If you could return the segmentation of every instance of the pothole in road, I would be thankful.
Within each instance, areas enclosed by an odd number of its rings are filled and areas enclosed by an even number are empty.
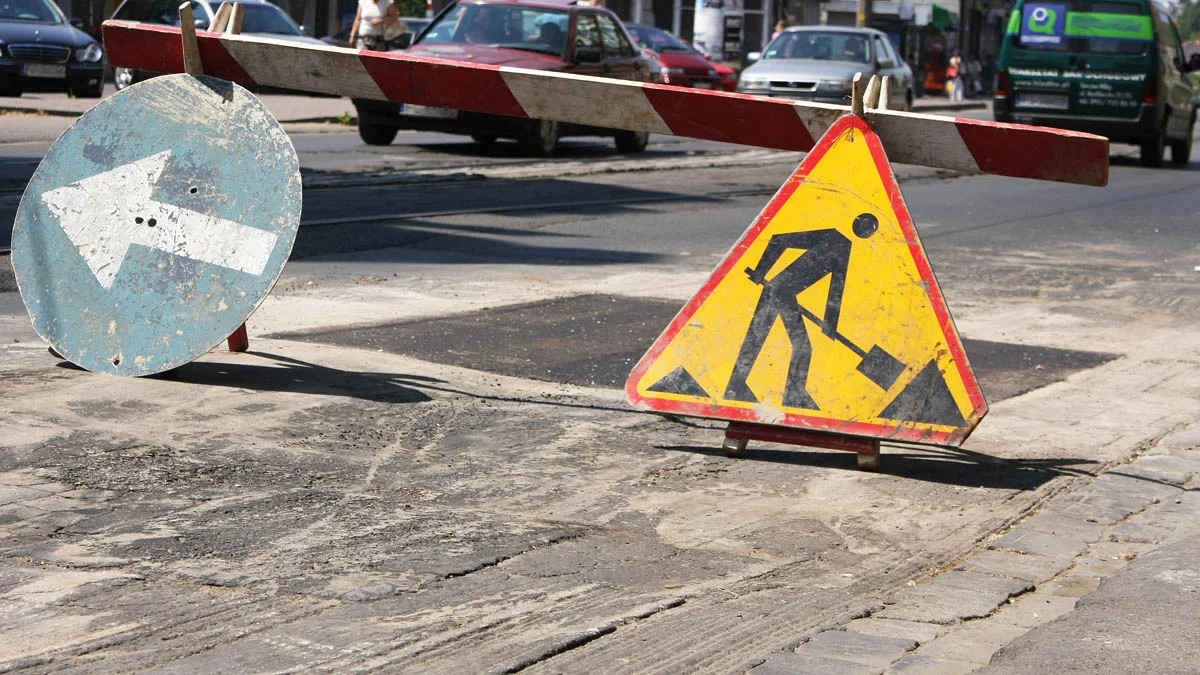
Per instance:
[[[621,388],[633,367],[683,305],[678,301],[606,295],[585,295],[484,310],[465,314],[342,329],[277,334],[272,337],[385,351],[438,363],[511,376],[601,388]],[[963,345],[987,399],[994,402],[1026,393],[1117,358],[1114,354],[966,339]]]

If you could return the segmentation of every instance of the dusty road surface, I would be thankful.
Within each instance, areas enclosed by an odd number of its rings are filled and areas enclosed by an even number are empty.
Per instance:
[[[820,629],[886,611],[896,596],[957,564],[1057,497],[1090,484],[1095,474],[1152,450],[1200,414],[1200,336],[1196,330],[1193,172],[1121,168],[1108,192],[996,179],[925,177],[903,184],[993,410],[963,450],[885,445],[881,472],[858,472],[853,454],[755,443],[742,460],[721,454],[721,424],[634,413],[625,402],[618,381],[766,200],[760,195],[512,213],[444,215],[372,226],[390,247],[337,246],[362,224],[336,229],[285,271],[284,278],[250,323],[251,352],[215,352],[160,377],[126,379],[89,374],[52,358],[30,329],[15,294],[4,294],[0,374],[0,671],[57,672],[742,672],[794,647]],[[632,174],[639,189],[676,190],[782,180],[788,164],[777,161],[735,176],[713,169]],[[601,175],[565,181],[579,194],[630,178]],[[951,624],[964,616],[952,607],[939,624]]]

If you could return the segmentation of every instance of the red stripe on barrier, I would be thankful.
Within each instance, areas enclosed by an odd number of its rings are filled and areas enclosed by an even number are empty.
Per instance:
[[[1045,128],[958,119],[956,123],[960,135],[982,172],[1021,176],[1036,179],[1062,181],[1102,187],[1108,185],[1109,167],[1109,143],[1092,135],[1060,130],[1055,134],[1047,134]],[[1030,152],[1030,147],[1037,147],[1037,152]]]
[[[499,66],[476,64],[471,68],[462,68],[461,64],[410,56],[399,58],[385,54],[363,52],[360,58],[369,75],[374,79],[388,100],[526,118],[528,116],[512,94],[501,73]]]
[[[684,91],[659,85],[647,84],[644,88],[645,95],[664,121],[676,135],[794,151],[809,151],[815,144],[815,140],[803,123],[791,102],[783,100],[708,92]],[[713,97],[713,106],[698,103],[697,95]]]
[[[182,44],[179,29],[172,27],[108,21],[103,24],[103,36],[109,62],[115,64],[136,63],[137,69],[163,73],[183,72]],[[247,85],[256,84],[249,75],[227,51],[219,39],[219,34],[198,32],[197,38],[203,69],[205,74]]]

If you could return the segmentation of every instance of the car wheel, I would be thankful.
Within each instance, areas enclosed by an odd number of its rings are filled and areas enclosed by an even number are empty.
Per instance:
[[[558,140],[558,123],[550,120],[534,120],[530,131],[518,141],[522,149],[526,154],[542,157],[547,157],[553,154]]]
[[[649,132],[620,131],[615,134],[615,142],[617,150],[621,153],[628,154],[640,153],[644,151],[648,144]]]
[[[1153,137],[1142,141],[1140,149],[1140,158],[1142,166],[1153,167],[1158,167],[1162,165],[1165,147],[1165,138],[1164,134],[1160,132]]]
[[[1173,165],[1180,166],[1187,165],[1190,160],[1190,156],[1192,151],[1195,117],[1194,115],[1188,127],[1186,138],[1182,140],[1171,142],[1171,160]]]
[[[137,81],[136,75],[134,70],[127,68],[118,67],[113,69],[113,76],[115,88],[119,91],[129,87]]]
[[[905,105],[904,111],[908,112],[913,110],[914,95],[913,91],[910,89],[906,92]]]
[[[494,144],[497,140],[497,136],[490,135],[472,134],[471,137],[476,144],[487,146]]]
[[[386,146],[391,144],[395,138],[398,132],[398,128],[388,125],[384,125],[369,123],[363,123],[360,117],[358,125],[359,134],[361,139],[368,145],[381,146]]]

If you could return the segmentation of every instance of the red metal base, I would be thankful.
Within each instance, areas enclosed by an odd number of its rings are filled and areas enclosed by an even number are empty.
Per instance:
[[[244,323],[239,328],[234,331],[227,339],[228,348],[230,352],[247,352],[249,346],[247,329]]]
[[[754,440],[849,451],[858,453],[858,468],[868,470],[877,470],[879,466],[880,443],[878,439],[768,425],[756,424],[736,421],[730,423],[725,433],[724,449],[731,456],[742,455],[749,440]]]

